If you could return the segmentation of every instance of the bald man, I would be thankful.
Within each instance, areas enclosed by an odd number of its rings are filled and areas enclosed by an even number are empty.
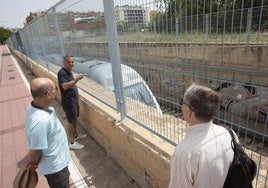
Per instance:
[[[47,78],[37,78],[32,81],[30,85],[31,93],[33,100],[27,110],[26,115],[26,132],[27,140],[30,150],[28,154],[28,162],[26,167],[34,169],[38,168],[41,174],[45,176],[50,187],[53,188],[65,188],[69,187],[69,174],[68,165],[70,161],[70,153],[69,149],[67,136],[64,128],[58,118],[53,107],[49,106],[54,99],[55,95],[57,89],[53,81]]]

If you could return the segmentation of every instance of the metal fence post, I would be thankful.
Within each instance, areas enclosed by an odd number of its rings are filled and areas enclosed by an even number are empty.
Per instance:
[[[176,45],[176,49],[178,49],[179,34],[179,29],[180,25],[179,24],[179,20],[177,16],[175,19],[175,24],[176,38],[176,42],[177,40]],[[176,50],[176,55],[178,58],[178,50]]]
[[[252,8],[250,8],[248,9],[247,20],[247,28],[246,26],[247,30],[246,31],[247,35],[247,39],[249,40],[251,29],[252,15]]]
[[[108,40],[110,56],[112,68],[113,80],[115,91],[117,106],[117,108],[121,115],[121,121],[125,119],[126,109],[124,93],[121,67],[120,50],[119,52],[118,36],[115,19],[114,5],[114,1],[112,0],[111,1],[103,0],[105,16],[105,20],[107,28]]]
[[[41,45],[42,55],[44,56],[46,65],[48,71],[50,71],[47,58],[46,53],[47,55],[45,48],[44,47],[44,43],[43,38],[40,33],[41,33],[40,25],[38,22],[36,25],[38,33],[37,31],[38,35],[38,37],[40,41]]]
[[[135,23],[135,31],[136,35],[136,39],[138,42],[140,37],[139,36],[139,27],[138,23]]]
[[[25,29],[29,31],[24,33],[27,35],[25,35],[27,43],[27,52],[26,50],[27,54],[26,55],[32,58],[32,45],[31,41],[32,41],[30,36],[28,35],[30,35],[30,31],[28,30],[30,30],[30,26],[29,26]]]
[[[53,17],[54,15],[55,26],[55,30],[57,38],[59,42],[61,54],[64,56],[65,54],[65,52],[62,39],[60,31],[60,29],[58,21],[55,7],[52,7]]]
[[[176,34],[176,38],[178,42],[178,37],[179,33],[178,35],[179,31],[179,21],[177,17],[175,19],[175,23],[176,29],[175,27]]]
[[[154,40],[156,40],[156,21],[154,19],[153,24],[153,30],[154,34],[153,37],[154,35]]]
[[[209,15],[207,14],[205,14],[205,30],[206,34],[205,35],[208,40],[209,37]]]
[[[37,55],[36,54],[36,40],[34,28],[34,23],[29,26],[29,30],[30,38],[32,39],[30,43],[31,45],[30,44],[31,48],[31,59],[36,60]]]

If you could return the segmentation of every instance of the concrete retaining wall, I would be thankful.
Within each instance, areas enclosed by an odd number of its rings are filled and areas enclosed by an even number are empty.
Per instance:
[[[127,42],[123,43],[119,43],[121,59],[126,64],[130,63],[135,68],[136,64],[143,67],[145,65],[156,68],[161,68],[166,70],[165,66],[169,63],[172,62],[177,69],[186,71],[190,74],[191,73],[203,75],[208,75],[208,80],[218,78],[224,79],[235,82],[242,81],[259,85],[267,83],[268,77],[265,73],[268,69],[267,63],[268,45],[258,44],[250,44],[234,43],[230,44],[208,43],[184,43],[138,42]],[[99,43],[73,42],[64,44],[68,52],[75,54],[81,54],[89,56],[87,57],[109,58],[108,43]],[[144,75],[145,73],[136,68],[140,75]],[[183,82],[186,80],[182,78],[179,81]],[[210,67],[208,71],[207,65]]]
[[[121,59],[123,63],[128,65],[135,69],[146,81],[152,91],[159,101],[163,98],[171,103],[177,103],[181,100],[186,88],[193,82],[217,88],[224,82],[234,82],[258,85],[268,87],[268,68],[267,63],[268,49],[268,45],[260,44],[248,44],[236,43],[231,44],[209,43],[181,43],[171,42],[167,43],[159,42],[126,42],[124,43],[119,43]],[[107,43],[98,43],[76,42],[74,41],[70,43],[65,43],[65,47],[70,54],[83,54],[83,56],[109,59],[109,48]],[[166,70],[164,71],[156,71],[158,70]],[[175,69],[177,72],[173,73]]]
[[[120,115],[118,112],[97,100],[89,94],[79,89],[81,110],[80,115],[80,122],[88,132],[100,145],[104,147],[108,155],[115,159],[128,175],[136,181],[140,186],[145,188],[154,187],[167,187],[169,180],[170,159],[175,147],[164,140],[156,136],[134,122],[127,119],[120,123]],[[57,82],[56,74],[52,72],[46,72],[48,71],[17,51],[13,51],[32,71],[37,77],[48,77]],[[59,93],[56,98],[60,98]]]

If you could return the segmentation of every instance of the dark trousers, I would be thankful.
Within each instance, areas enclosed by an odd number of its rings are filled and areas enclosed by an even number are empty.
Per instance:
[[[68,166],[64,168],[58,172],[51,174],[45,175],[45,176],[50,187],[51,188],[69,188],[70,186],[69,179],[70,173],[68,169]]]

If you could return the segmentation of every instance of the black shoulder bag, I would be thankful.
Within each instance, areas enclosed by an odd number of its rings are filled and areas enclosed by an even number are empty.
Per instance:
[[[229,168],[228,172],[223,188],[252,188],[252,182],[256,174],[257,167],[255,162],[247,155],[240,144],[236,142],[233,132],[230,128],[226,128],[229,132],[232,138],[231,145],[234,152],[234,155],[233,160]]]

